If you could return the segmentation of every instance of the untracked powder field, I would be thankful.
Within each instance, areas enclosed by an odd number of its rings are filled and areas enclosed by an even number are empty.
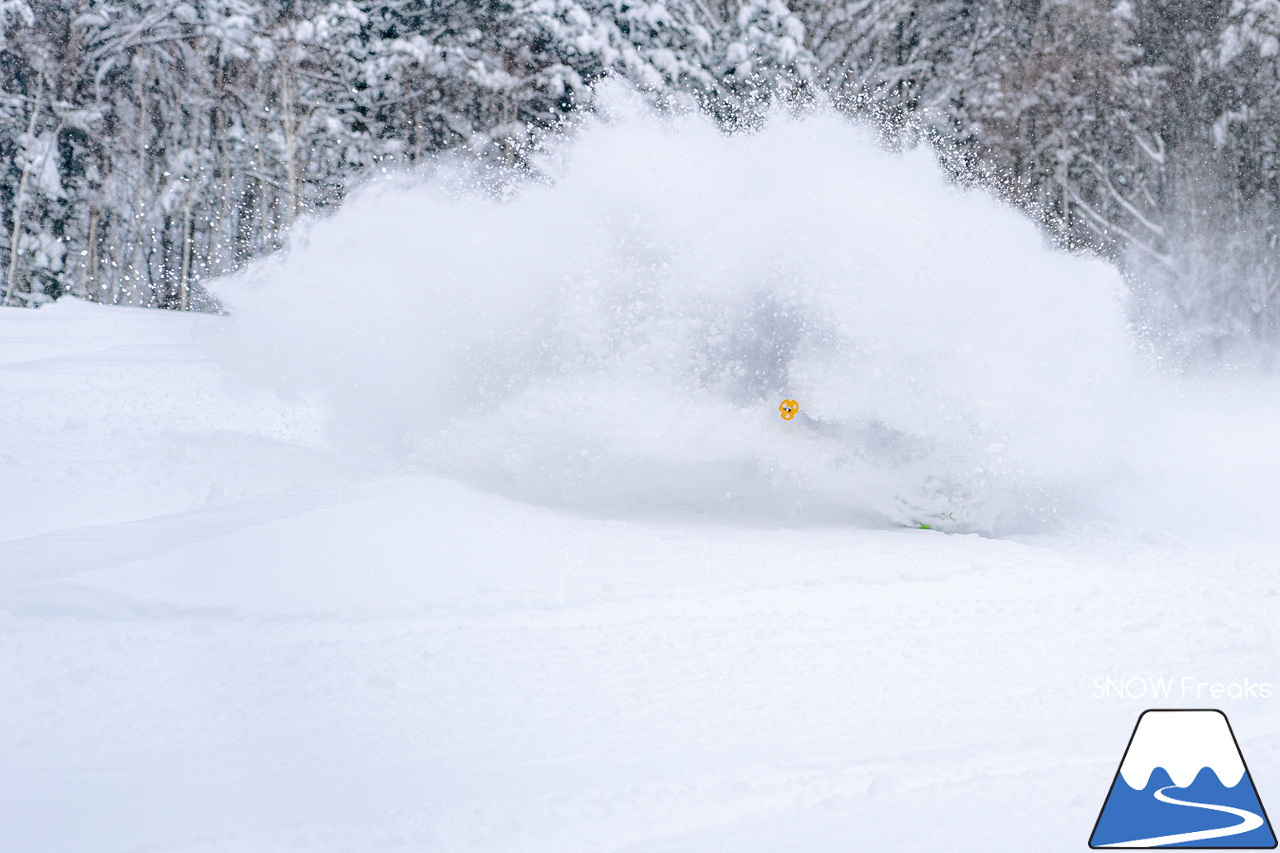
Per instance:
[[[1227,715],[1261,803],[1280,803],[1280,449],[1280,384],[1268,372],[1224,363],[1168,366],[1142,335],[1130,290],[1110,263],[1054,247],[1031,220],[983,191],[956,186],[928,149],[885,151],[871,131],[820,108],[728,135],[700,115],[657,115],[626,90],[604,88],[599,109],[537,155],[529,178],[501,180],[460,156],[369,184],[329,217],[299,224],[284,251],[210,285],[224,314],[165,312],[61,299],[36,310],[0,307],[0,849],[19,851],[520,851],[1060,851],[1085,849],[1140,712],[1148,708],[1219,708]]]

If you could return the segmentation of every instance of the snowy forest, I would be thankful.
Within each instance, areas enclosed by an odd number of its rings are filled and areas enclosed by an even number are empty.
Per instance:
[[[888,145],[933,144],[959,180],[983,184],[1031,213],[1062,246],[1093,250],[1122,264],[1148,331],[1216,349],[1243,343],[1265,347],[1280,335],[1280,0],[635,0],[286,0],[277,4],[247,0],[5,0],[0,3],[0,162],[0,272],[4,304],[33,305],[67,293],[89,300],[177,309],[216,308],[200,283],[279,248],[291,223],[330,208],[371,174],[412,168],[444,150],[466,148],[503,169],[524,169],[539,139],[591,104],[591,85],[609,75],[624,78],[666,109],[706,109],[730,132],[746,132],[771,108],[801,109],[819,100],[878,124]]]

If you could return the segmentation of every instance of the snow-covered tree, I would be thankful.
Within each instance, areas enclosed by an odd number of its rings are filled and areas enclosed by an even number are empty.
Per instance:
[[[591,108],[590,87],[608,75],[629,81],[658,105],[705,109],[729,129],[750,126],[776,99],[821,90],[838,107],[876,120],[895,144],[928,139],[962,179],[983,181],[1034,213],[1063,243],[1097,250],[1124,263],[1161,335],[1176,325],[1199,341],[1280,340],[1280,212],[1280,0],[482,0],[0,0],[0,301],[33,305],[64,292],[106,301],[176,308],[208,307],[201,282],[278,248],[299,217],[320,215],[377,170],[414,167],[448,148],[465,147],[502,168],[523,169],[532,144],[577,110]]]

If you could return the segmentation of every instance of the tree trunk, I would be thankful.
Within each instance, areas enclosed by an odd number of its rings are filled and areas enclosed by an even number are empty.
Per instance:
[[[27,130],[28,149],[24,158],[24,163],[19,185],[15,199],[10,246],[9,264],[5,281],[6,291],[0,305],[12,304],[16,289],[16,276],[18,265],[18,254],[26,187],[29,179],[31,162],[30,147],[34,139],[34,131],[43,94],[44,76],[43,64],[39,69],[36,98],[33,103]]]
[[[135,189],[134,208],[133,260],[129,276],[131,285],[130,302],[136,302],[137,294],[137,285],[140,279],[140,271],[142,266],[143,204],[146,163],[146,112],[145,93],[141,73],[134,77],[139,110],[138,147],[138,171]]]
[[[90,211],[88,236],[87,243],[88,258],[87,262],[85,296],[94,297],[98,288],[97,281],[97,231],[100,212],[95,208]]]
[[[281,96],[285,143],[284,159],[287,189],[286,228],[292,226],[297,214],[298,199],[296,167],[296,145],[297,132],[294,108],[293,79],[293,45],[289,44],[285,53],[286,58],[281,67]]]

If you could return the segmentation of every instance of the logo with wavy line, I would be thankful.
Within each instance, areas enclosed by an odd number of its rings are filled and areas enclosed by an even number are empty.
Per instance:
[[[1274,849],[1278,843],[1226,716],[1219,710],[1149,710],[1140,715],[1088,844],[1092,848],[1152,849],[1169,847],[1190,848]]]

